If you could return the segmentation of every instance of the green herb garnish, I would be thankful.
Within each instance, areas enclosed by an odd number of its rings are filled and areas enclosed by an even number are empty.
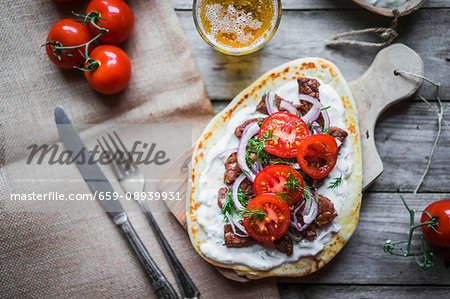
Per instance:
[[[221,211],[223,215],[224,219],[223,221],[228,224],[228,219],[226,215],[227,211],[230,216],[234,214],[238,214],[242,211],[239,211],[235,208],[232,197],[231,192],[231,190],[227,189],[227,196],[225,202],[222,207]],[[240,205],[246,206],[248,202],[248,195],[242,191],[238,190],[238,201],[242,204]]]
[[[244,211],[242,211],[242,216],[246,218],[249,218],[252,223],[256,221],[261,222],[262,222],[267,215],[267,213],[263,211],[261,207],[258,208],[254,207],[248,207],[248,205]]]
[[[292,171],[292,169],[288,174],[288,181],[283,185],[287,188],[291,190],[291,194],[292,194],[297,190],[301,190],[302,188],[299,183],[299,181],[294,175]]]
[[[274,164],[280,164],[292,166],[297,162],[296,158],[282,158],[274,156],[272,156],[271,162]]]
[[[336,188],[340,185],[341,185],[343,181],[342,177],[342,173],[340,176],[341,177],[334,178],[334,182],[333,180],[328,187],[328,189],[332,189]]]
[[[282,201],[288,204],[291,204],[291,197],[289,196],[287,191],[282,192],[274,193],[275,197],[276,196]]]
[[[264,164],[268,164],[269,162],[270,154],[263,149],[266,145],[267,140],[271,139],[274,141],[276,141],[278,137],[273,134],[273,130],[269,130],[266,132],[258,139],[258,137],[254,137],[250,139],[247,145],[246,154],[246,159],[247,165],[251,165],[255,162],[249,157],[250,152],[256,154],[256,158],[260,163]]]

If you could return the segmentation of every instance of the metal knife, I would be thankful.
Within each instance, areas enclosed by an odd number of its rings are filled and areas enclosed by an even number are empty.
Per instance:
[[[98,197],[99,193],[107,194],[108,191],[111,196],[114,190],[97,163],[92,163],[89,153],[75,128],[72,124],[69,118],[61,106],[57,106],[54,112],[56,125],[60,136],[67,150],[71,151],[76,157],[75,163],[90,189]],[[125,212],[119,200],[101,200],[97,199],[116,225],[121,229],[137,256],[149,278],[154,291],[159,298],[178,299],[178,295],[151,257],[129,221]]]

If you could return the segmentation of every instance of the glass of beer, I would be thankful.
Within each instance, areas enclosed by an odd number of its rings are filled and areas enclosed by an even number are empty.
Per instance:
[[[281,16],[281,0],[193,0],[193,15],[196,28],[203,39],[216,50],[226,54],[235,55],[242,55],[254,52],[262,48],[272,37],[276,31],[280,22]]]

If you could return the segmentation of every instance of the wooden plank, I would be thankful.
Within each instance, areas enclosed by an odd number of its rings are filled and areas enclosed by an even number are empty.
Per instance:
[[[413,191],[424,171],[437,133],[437,117],[425,103],[409,101],[400,103],[392,107],[381,116],[375,130],[375,138],[377,148],[384,165],[384,172],[368,190],[372,191],[391,191],[398,192]],[[444,127],[428,174],[419,192],[450,192],[450,151],[448,146],[450,142],[450,129]],[[447,112],[450,105],[447,101],[445,105]]]
[[[408,100],[395,105],[388,110],[379,118],[375,132],[375,142],[384,166],[384,171],[381,175],[368,190],[378,192],[410,192],[414,190],[427,164],[429,155],[437,133],[437,125],[436,116],[425,103]],[[450,192],[450,157],[448,145],[450,141],[450,129],[444,127],[428,174],[419,192]],[[227,105],[228,101],[212,102],[217,113]],[[445,107],[449,112],[450,103],[446,102]],[[446,116],[449,121],[450,116]]]
[[[337,65],[348,81],[352,81],[364,73],[377,53],[378,49],[354,47],[326,47],[323,42],[336,34],[355,29],[383,26],[387,26],[389,22],[386,18],[375,15],[367,11],[356,10],[340,11],[287,11],[283,14],[283,18],[278,31],[271,42],[259,52],[240,57],[229,56],[216,52],[204,42],[196,31],[190,11],[178,11],[177,14],[189,43],[201,75],[205,82],[208,94],[212,100],[222,99],[231,99],[243,89],[268,70],[283,63],[300,57],[315,56],[329,59]],[[448,98],[450,92],[450,83],[447,78],[450,71],[450,64],[446,61],[450,48],[448,41],[448,31],[436,28],[450,28],[450,18],[448,18],[448,10],[420,10],[414,14],[403,18],[399,22],[399,37],[396,41],[406,44],[418,53],[423,59],[425,66],[425,74],[437,81],[442,83],[441,94]],[[433,95],[434,89],[428,85],[424,85],[419,92],[429,97]],[[428,21],[433,18],[433,22]]]
[[[300,0],[282,0],[282,8],[285,10],[300,10],[323,9],[361,9],[361,7],[355,4],[349,0]],[[173,5],[175,9],[192,9],[193,0],[171,0]],[[449,1],[445,0],[433,0],[428,2],[422,7],[431,8],[435,8],[450,7]]]
[[[447,298],[450,292],[450,287],[422,286],[375,286],[339,285],[315,285],[293,284],[279,284],[279,289],[281,298],[286,299],[294,299],[313,298],[317,299],[342,298],[350,299],[363,298],[391,298],[402,299],[429,298]]]
[[[380,284],[387,285],[441,285],[450,286],[450,269],[445,266],[443,256],[435,255],[434,260],[434,265],[431,269],[423,271],[418,268],[413,258],[391,256],[383,251],[384,242],[388,239],[398,241],[407,239],[407,233],[409,229],[409,215],[402,203],[398,194],[390,193],[364,193],[362,202],[358,227],[348,243],[338,255],[326,266],[317,272],[300,279],[283,278],[280,282],[292,282],[323,284],[365,284],[376,285]],[[405,198],[410,208],[419,210],[423,209],[429,204],[435,201],[449,198],[450,194],[436,194],[430,193],[417,195],[405,194]],[[414,239],[416,244],[420,243],[419,232]],[[447,250],[447,259],[450,258]]]

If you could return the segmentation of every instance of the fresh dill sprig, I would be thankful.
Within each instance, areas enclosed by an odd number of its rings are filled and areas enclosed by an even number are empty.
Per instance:
[[[288,176],[288,181],[283,185],[287,188],[290,189],[292,195],[296,190],[301,190],[302,186],[301,187],[299,181],[295,176],[291,169],[290,171],[287,176]]]
[[[342,178],[342,174],[341,173],[340,177],[338,177],[334,178],[334,182],[333,180],[328,187],[328,189],[334,189],[338,187],[338,186],[342,184],[343,180]]]
[[[263,149],[266,145],[267,140],[273,139],[271,140],[276,141],[278,137],[277,137],[273,134],[273,130],[269,130],[266,132],[258,139],[258,137],[254,137],[250,139],[247,145],[246,154],[246,159],[247,165],[251,165],[255,162],[249,157],[250,152],[256,154],[256,158],[260,163],[264,164],[268,164],[269,162],[270,154]]]
[[[251,173],[247,170],[243,169],[242,172],[243,170],[244,174],[248,175],[246,176],[251,176]]]
[[[276,196],[282,201],[288,204],[289,204],[293,203],[291,201],[291,197],[289,196],[287,191],[282,192],[274,193],[275,197]]]
[[[234,205],[230,189],[227,189],[227,196],[225,201],[222,207],[221,211],[223,215],[224,219],[222,220],[226,223],[228,223],[228,219],[226,215],[227,211],[230,216],[238,213],[241,212],[237,210]],[[238,201],[242,204],[240,205],[246,206],[248,202],[248,195],[242,191],[238,190]]]
[[[245,218],[249,218],[252,223],[256,221],[261,222],[262,222],[267,215],[267,213],[262,210],[261,205],[259,208],[255,207],[249,207],[247,206],[245,210],[242,211],[242,216]]]
[[[271,160],[272,163],[275,164],[280,164],[292,166],[297,162],[296,159],[297,158],[282,158],[274,156],[273,156]]]

